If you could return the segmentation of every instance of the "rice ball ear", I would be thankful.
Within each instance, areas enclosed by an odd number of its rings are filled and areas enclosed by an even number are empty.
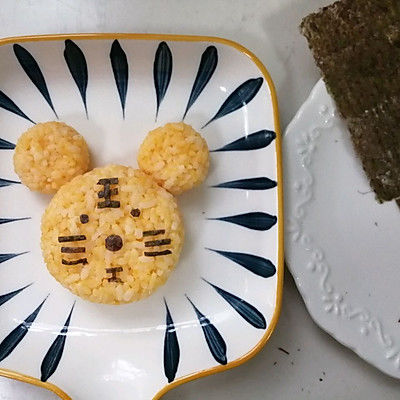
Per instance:
[[[40,123],[29,129],[21,135],[16,145],[14,156],[14,168],[22,183],[32,190],[53,195],[63,185],[68,182],[73,178],[88,171],[90,162],[89,150],[85,140],[76,130],[64,123],[58,122],[48,122],[44,123]]]
[[[178,195],[199,185],[204,181],[207,175],[209,167],[209,150],[206,142],[199,133],[194,130],[190,125],[181,122],[179,123],[170,123],[149,132],[142,144],[139,150],[138,159],[138,163],[141,169],[153,177],[156,182],[174,195]]]

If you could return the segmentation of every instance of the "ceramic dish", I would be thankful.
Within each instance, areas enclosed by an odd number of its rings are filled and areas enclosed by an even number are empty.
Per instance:
[[[348,131],[343,121],[337,115],[333,101],[327,92],[324,83],[320,81],[286,131],[284,142],[284,156],[286,171],[286,256],[288,264],[311,315],[320,326],[367,361],[389,375],[400,378],[400,312],[398,306],[400,299],[398,284],[400,278],[398,240],[400,233],[399,210],[395,202],[378,204],[353,149]]]
[[[279,315],[283,273],[282,206],[279,123],[275,93],[268,73],[255,56],[237,44],[219,38],[151,35],[106,35],[53,36],[5,39],[0,44],[0,113],[1,125],[0,202],[1,206],[0,235],[0,319],[0,374],[44,386],[65,399],[129,399],[144,400],[157,398],[178,384],[241,364],[259,351],[273,331]],[[45,269],[40,250],[40,218],[51,197],[33,193],[19,183],[12,166],[13,147],[20,134],[35,122],[59,119],[77,129],[87,139],[95,166],[117,163],[135,166],[138,147],[149,130],[170,121],[182,121],[182,117],[205,137],[211,150],[211,170],[204,185],[178,198],[185,224],[186,240],[180,262],[166,284],[147,300],[121,306],[93,304],[75,297],[56,282]],[[153,74],[154,65],[163,66],[158,69],[156,83]]]

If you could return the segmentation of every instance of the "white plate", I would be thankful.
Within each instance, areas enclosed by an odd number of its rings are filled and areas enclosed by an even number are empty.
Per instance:
[[[184,120],[203,134],[213,151],[235,142],[223,151],[211,153],[211,170],[206,182],[199,188],[178,198],[185,224],[186,240],[180,262],[167,283],[148,299],[128,305],[112,306],[90,303],[74,296],[51,277],[43,263],[40,248],[40,218],[50,198],[33,193],[19,183],[0,187],[1,218],[32,218],[0,224],[0,254],[0,296],[32,284],[14,296],[0,297],[0,374],[44,385],[64,398],[69,398],[60,388],[75,400],[114,399],[146,400],[159,397],[168,390],[185,381],[239,365],[257,352],[268,339],[278,319],[282,284],[283,265],[279,129],[275,97],[268,73],[256,58],[238,45],[221,39],[155,35],[109,35],[60,36],[3,40],[0,50],[0,89],[9,98],[0,95],[0,138],[14,144],[21,133],[33,125],[30,121],[54,120],[56,112],[61,120],[77,129],[88,142],[96,166],[117,163],[136,166],[137,150],[147,132],[157,126],[182,119],[203,56],[202,79],[217,66],[207,84],[196,86],[201,89]],[[12,146],[2,141],[0,177],[17,181],[12,164]],[[153,65],[163,66],[156,75],[170,80],[161,103],[156,123],[156,95]],[[208,126],[203,128],[229,97],[230,102]],[[234,188],[212,186],[238,180]],[[37,61],[47,86],[48,96],[33,58]],[[34,321],[23,322],[35,309],[39,311]],[[65,321],[69,321],[68,332],[59,336]],[[241,220],[223,221],[217,218],[239,216]],[[66,319],[75,300],[76,304],[70,321]],[[25,253],[12,258],[3,254]],[[208,249],[227,251],[231,254],[217,253]],[[85,74],[85,63],[88,70],[87,90]],[[116,78],[112,65],[119,67]],[[36,309],[49,294],[41,309]],[[84,105],[86,93],[87,119]],[[125,119],[121,110],[125,103]],[[185,296],[191,299],[197,312]]]
[[[287,129],[284,139],[286,236],[285,254],[290,269],[313,319],[340,342],[354,350],[358,355],[391,376],[400,378],[400,252],[399,248],[400,226],[399,221],[400,211],[395,202],[380,204],[376,202],[360,163],[353,150],[348,131],[335,109],[333,101],[327,92],[324,83],[320,81]]]

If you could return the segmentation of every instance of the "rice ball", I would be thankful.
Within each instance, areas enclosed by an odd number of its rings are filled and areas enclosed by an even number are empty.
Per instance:
[[[54,278],[73,293],[92,302],[111,304],[128,303],[142,299],[150,295],[167,280],[179,259],[184,237],[183,225],[176,199],[144,172],[127,167],[115,165],[110,165],[102,168],[97,168],[74,179],[60,188],[49,204],[42,218],[42,231],[41,244],[43,256],[48,269]]]
[[[141,169],[152,176],[158,184],[162,186],[172,194],[177,195],[189,190],[203,182],[207,175],[209,167],[209,150],[206,141],[190,126],[182,122],[178,123],[170,123],[149,132],[142,144],[139,150],[138,159],[138,163]]]
[[[84,173],[88,170],[90,161],[89,153],[87,145],[83,137],[74,129],[64,123],[58,122],[47,122],[37,124],[21,135],[16,145],[14,156],[14,168],[22,183],[32,190],[50,194],[56,192],[61,186],[69,181],[76,176]]]

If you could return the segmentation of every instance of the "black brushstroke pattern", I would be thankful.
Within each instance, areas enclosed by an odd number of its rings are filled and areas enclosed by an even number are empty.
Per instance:
[[[164,372],[167,379],[170,384],[175,378],[179,363],[180,355],[180,350],[175,327],[167,304],[164,298],[166,310],[166,328],[164,342]]]
[[[249,213],[231,216],[226,217],[214,218],[208,218],[211,220],[217,220],[231,223],[239,225],[253,230],[264,231],[271,229],[277,222],[277,217],[266,213],[260,212],[253,212]]]
[[[261,130],[236,140],[226,145],[221,148],[211,151],[214,152],[237,151],[248,151],[261,149],[267,147],[276,137],[276,133],[272,131],[266,130]]]
[[[15,149],[15,144],[14,144],[10,142],[0,138],[0,150],[11,150]]]
[[[172,58],[172,54],[166,42],[161,42],[158,47],[156,53],[153,68],[153,74],[156,93],[157,104],[156,115],[157,120],[160,105],[163,100],[168,88],[171,79],[173,64]]]
[[[217,362],[223,365],[227,365],[227,355],[226,357],[227,348],[226,344],[223,338],[217,329],[210,321],[206,316],[202,314],[186,294],[186,297],[193,307],[202,328],[205,339],[212,355]]]
[[[206,123],[203,127],[204,128],[212,122],[233,112],[241,108],[249,103],[256,95],[260,89],[263,82],[263,77],[258,78],[250,79],[246,81],[242,84],[230,94],[213,118]]]
[[[0,90],[0,107],[17,115],[31,122],[31,123],[35,124],[35,122],[31,119],[13,102],[4,92]]]
[[[268,278],[274,276],[276,272],[276,268],[273,263],[269,260],[262,257],[250,254],[217,250],[208,248],[207,250],[212,251],[220,255],[225,257],[241,266],[253,273],[259,276],[264,278]]]
[[[31,219],[31,217],[24,217],[22,218],[0,218],[0,225],[3,224],[14,222],[20,221],[27,220]]]
[[[14,184],[20,184],[20,182],[15,181],[2,178],[0,178],[0,188],[2,187],[6,187],[11,185]]]
[[[8,335],[0,344],[0,362],[10,355],[11,353],[18,345],[23,339],[28,332],[32,324],[36,318],[48,296],[47,296],[39,306],[18,326],[12,331]]]
[[[50,347],[43,360],[41,366],[41,381],[45,382],[53,375],[57,368],[61,360],[65,345],[67,334],[71,319],[75,304],[74,303],[67,318],[63,327],[59,334]]]
[[[215,46],[209,46],[202,55],[198,71],[193,85],[186,109],[183,116],[183,120],[184,120],[188,112],[212,77],[216,69],[218,62],[218,54],[217,50]]]
[[[81,49],[71,40],[67,39],[65,43],[64,57],[70,72],[78,88],[81,95],[87,118],[88,116],[87,103],[86,98],[86,94],[88,83],[88,69],[86,60],[84,55]]]
[[[110,57],[111,62],[115,80],[119,95],[123,114],[123,118],[125,118],[125,108],[128,85],[129,70],[127,58],[126,54],[120,45],[118,40],[114,40],[111,48]]]
[[[238,314],[250,324],[254,327],[258,329],[266,329],[266,321],[264,317],[260,311],[252,305],[237,296],[230,293],[215,285],[203,278],[203,280],[213,287],[217,292],[219,294],[236,310]]]
[[[5,303],[10,300],[21,292],[25,289],[32,285],[32,283],[29,284],[19,289],[0,296],[0,306],[1,306]]]
[[[13,49],[17,59],[25,72],[32,82],[40,92],[54,113],[58,120],[58,116],[53,105],[47,86],[45,79],[41,70],[38,64],[32,55],[23,47],[18,44],[14,44]]]
[[[238,189],[247,190],[257,190],[255,191],[264,190],[268,190],[277,187],[277,182],[270,179],[266,177],[256,177],[258,178],[253,178],[237,180],[221,183],[211,187],[218,188]]]
[[[27,252],[23,252],[21,253],[16,253],[0,254],[0,264],[11,259],[19,256],[25,254],[29,253]]]

